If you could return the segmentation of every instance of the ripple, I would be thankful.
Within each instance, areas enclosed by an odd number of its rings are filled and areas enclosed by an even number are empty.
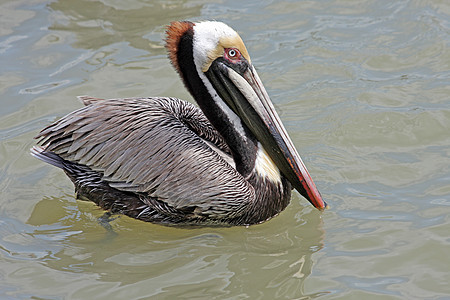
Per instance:
[[[38,85],[31,87],[22,89],[18,92],[21,94],[34,94],[34,95],[43,93],[61,87],[70,83],[70,80],[61,80],[63,81],[59,81],[43,84]]]

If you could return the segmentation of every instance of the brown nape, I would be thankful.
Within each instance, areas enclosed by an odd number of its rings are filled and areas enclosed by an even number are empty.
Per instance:
[[[171,62],[179,74],[180,70],[177,56],[179,45],[180,38],[184,35],[187,31],[193,29],[194,23],[186,21],[181,22],[177,21],[172,23],[167,27],[166,34],[166,44],[165,46],[168,52],[168,56]]]

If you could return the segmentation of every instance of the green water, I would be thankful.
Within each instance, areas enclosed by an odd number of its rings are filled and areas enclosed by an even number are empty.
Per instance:
[[[141,1],[76,1],[2,0],[0,8],[0,299],[397,299],[450,299],[450,6],[447,1]],[[163,43],[165,26],[173,20],[206,20],[222,20],[241,33],[255,65],[281,117],[319,189],[331,208],[323,213],[316,211],[296,192],[286,210],[269,222],[251,227],[185,229],[167,228],[122,217],[111,222],[112,230],[107,230],[96,221],[104,213],[91,203],[75,200],[72,185],[62,172],[31,157],[28,149],[34,145],[33,136],[50,122],[81,106],[74,96],[86,94],[99,97],[173,96],[192,101],[167,59]]]

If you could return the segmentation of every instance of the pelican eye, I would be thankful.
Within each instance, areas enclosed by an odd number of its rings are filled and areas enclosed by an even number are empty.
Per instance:
[[[225,51],[225,55],[224,55],[226,59],[233,62],[237,62],[237,61],[241,60],[241,54],[239,50],[235,48],[226,48]]]

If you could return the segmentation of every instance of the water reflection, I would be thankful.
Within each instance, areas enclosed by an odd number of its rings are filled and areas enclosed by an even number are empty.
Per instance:
[[[70,199],[43,198],[35,207],[28,222],[33,246],[43,241],[64,247],[56,247],[38,260],[52,270],[75,273],[91,274],[97,278],[95,285],[114,283],[114,288],[104,292],[106,296],[112,296],[133,286],[140,291],[134,296],[149,296],[153,295],[174,297],[178,295],[186,297],[198,295],[198,290],[204,289],[208,293],[204,296],[246,296],[251,298],[268,297],[272,298],[281,297],[293,298],[305,296],[303,284],[311,273],[313,265],[312,254],[322,249],[325,235],[320,215],[312,208],[309,213],[300,213],[290,210],[285,213],[287,218],[280,217],[263,224],[250,227],[179,229],[140,222],[123,216],[111,222],[113,234],[99,224],[98,217],[104,213],[91,203]],[[86,289],[81,289],[74,294],[82,296]],[[295,209],[304,209],[294,203]],[[290,223],[295,219],[295,224]]]

